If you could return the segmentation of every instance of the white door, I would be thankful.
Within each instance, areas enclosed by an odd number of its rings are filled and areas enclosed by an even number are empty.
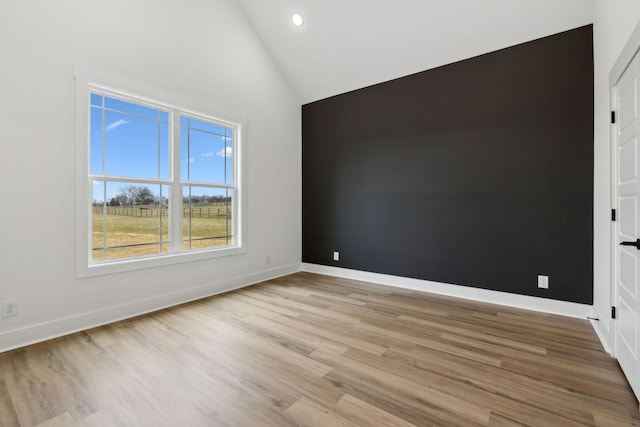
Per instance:
[[[615,304],[617,310],[615,349],[616,357],[636,395],[640,397],[640,274],[640,198],[640,121],[638,114],[640,96],[640,55],[637,54],[614,88],[614,95],[617,117],[615,128],[615,150],[617,158],[617,207],[619,214],[617,225]]]

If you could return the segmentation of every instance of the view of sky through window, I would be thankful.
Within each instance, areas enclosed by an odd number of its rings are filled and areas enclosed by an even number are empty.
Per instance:
[[[90,132],[90,175],[109,177],[156,179],[165,180],[170,179],[170,150],[171,114],[166,111],[124,101],[93,93],[91,97]],[[233,184],[233,129],[228,127],[182,115],[180,119],[180,180],[199,183],[229,185]],[[106,201],[108,202],[119,192],[115,185],[107,186]],[[203,195],[210,190],[193,188],[193,195]],[[94,200],[99,203],[103,202],[102,193],[94,191]],[[103,187],[101,182],[94,180],[94,186]]]

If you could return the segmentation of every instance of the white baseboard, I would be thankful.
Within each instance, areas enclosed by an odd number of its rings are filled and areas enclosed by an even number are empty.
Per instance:
[[[482,302],[495,304],[570,317],[585,319],[592,314],[592,305],[574,303],[542,298],[476,288],[402,277],[320,265],[303,263],[302,271],[315,273],[368,282],[401,288],[426,292]]]
[[[607,327],[611,325],[604,320],[603,321],[603,317],[594,306],[592,312],[590,321],[594,330],[596,333],[605,351],[610,355],[614,356],[613,347],[612,349],[613,343],[611,332]]]
[[[151,297],[146,299],[33,325],[0,333],[0,352],[2,352],[51,339],[181,304],[187,302],[215,295],[300,271],[304,271],[380,284],[396,287],[484,302],[577,318],[595,317],[592,306],[528,296],[409,278],[313,264],[304,263],[290,265],[230,279],[203,286]],[[606,351],[611,353],[608,343],[608,332],[603,330],[598,322],[591,322]]]
[[[211,296],[290,274],[300,271],[300,263],[294,264],[209,284],[202,286],[156,296],[120,305],[29,326],[0,333],[0,352],[6,351],[81,331],[177,305]]]

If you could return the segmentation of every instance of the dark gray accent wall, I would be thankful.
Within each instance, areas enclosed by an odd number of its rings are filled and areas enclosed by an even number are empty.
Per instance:
[[[303,106],[303,262],[347,268],[589,304],[593,298],[593,69],[592,26],[587,26],[309,104]],[[550,290],[537,289],[537,274],[550,276]],[[333,251],[340,251],[340,261],[332,261]]]

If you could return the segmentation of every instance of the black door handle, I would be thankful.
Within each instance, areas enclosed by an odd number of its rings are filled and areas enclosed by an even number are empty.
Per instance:
[[[636,247],[636,249],[640,250],[640,239],[638,239],[634,242],[630,241],[624,241],[620,243],[620,245],[625,246],[632,246]]]

